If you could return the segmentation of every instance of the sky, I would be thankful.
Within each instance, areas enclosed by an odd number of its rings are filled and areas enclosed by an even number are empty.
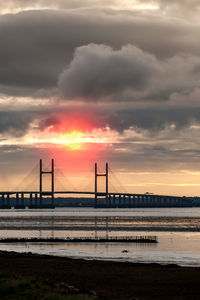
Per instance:
[[[98,162],[100,170],[104,171],[106,161],[126,192],[195,196],[200,193],[200,48],[199,37],[200,23],[199,19],[200,7],[199,0],[50,0],[7,0],[0,3],[0,170],[0,190],[13,190],[18,185],[26,186],[28,174],[42,158],[47,167],[52,157],[56,165],[75,186],[81,187],[82,182],[88,185],[93,175],[94,163]],[[121,187],[110,173],[111,182],[116,191],[120,191]]]

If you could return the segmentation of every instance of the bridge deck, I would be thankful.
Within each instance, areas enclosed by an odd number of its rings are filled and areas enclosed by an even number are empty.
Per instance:
[[[126,193],[113,193],[109,192],[108,194],[99,192],[95,193],[96,192],[82,191],[55,191],[54,194],[57,195],[61,194],[65,195],[65,194],[84,195],[95,195],[104,197],[105,196],[124,196],[149,197],[155,198],[156,197],[174,198],[181,199],[189,199],[189,197],[178,196],[168,195],[149,194],[144,194]],[[23,194],[27,195],[34,194],[40,194],[40,192],[38,191],[0,191],[0,195],[10,195]],[[49,192],[43,192],[42,195],[50,195],[53,193]]]

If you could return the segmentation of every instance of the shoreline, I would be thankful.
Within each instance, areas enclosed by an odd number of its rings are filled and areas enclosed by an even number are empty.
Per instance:
[[[118,227],[113,228],[107,227],[97,227],[98,231],[105,231],[108,229],[112,231],[113,232],[122,232],[126,231],[127,232],[160,232],[158,233],[166,232],[176,232],[191,233],[189,232],[195,233],[199,233],[200,232],[200,228],[188,227],[187,228],[183,227],[131,227],[123,227]],[[1,232],[2,231],[10,231],[15,230],[22,231],[26,230],[35,231],[41,230],[44,231],[48,231],[52,230],[52,226],[42,226],[38,227],[28,226],[13,226],[11,227],[0,227]],[[55,226],[54,225],[53,230],[60,231],[95,231],[96,227],[87,227],[83,226],[77,227],[72,226],[70,227],[62,227]]]
[[[119,262],[96,260],[87,260],[74,258],[60,257],[49,255],[43,255],[30,253],[21,253],[4,251],[0,251],[0,270],[24,277],[30,277],[36,275],[52,284],[59,284],[64,282],[68,284],[72,285],[81,290],[90,290],[95,291],[99,298],[97,299],[118,299],[127,300],[132,298],[141,299],[200,299],[200,267],[182,267],[175,264],[162,265],[155,263],[141,263]]]

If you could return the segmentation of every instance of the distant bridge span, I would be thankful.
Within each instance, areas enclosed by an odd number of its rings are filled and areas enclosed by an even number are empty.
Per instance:
[[[62,201],[62,198],[69,198],[70,195],[76,195],[80,197],[74,197],[74,199],[79,198],[83,195],[88,196],[93,199],[93,206],[97,208],[121,208],[128,207],[132,208],[137,207],[192,207],[192,201],[190,198],[177,196],[166,195],[144,194],[122,193],[111,193],[76,191],[55,191],[53,197],[54,203],[52,203],[52,192],[42,192],[42,194],[37,191],[0,191],[0,208],[5,208],[7,209],[12,207],[19,208],[56,208],[56,201]],[[82,203],[84,203],[84,197],[82,197]],[[98,199],[98,202],[95,200]]]
[[[54,191],[55,196],[56,195],[60,194],[67,195],[65,194],[84,195],[93,195],[102,196],[102,197],[107,195],[123,196],[143,197],[164,197],[171,198],[186,199],[190,199],[187,197],[178,196],[168,195],[160,195],[147,193],[143,194],[127,193],[110,192],[106,193],[102,192],[81,191]],[[40,194],[40,192],[38,191],[0,191],[0,195],[5,195],[28,194]],[[52,192],[45,192],[46,191],[42,192],[43,197],[44,196],[48,196],[52,195]]]
[[[39,179],[39,191],[0,191],[0,208],[4,208],[8,209],[12,207],[17,208],[55,208],[59,204],[58,201],[62,201],[63,199],[70,198],[69,195],[77,195],[80,197],[74,197],[74,201],[80,198],[84,207],[84,199],[83,195],[88,196],[93,200],[90,205],[96,208],[102,207],[107,208],[113,208],[120,207],[118,208],[133,207],[188,207],[192,206],[192,201],[190,198],[177,196],[165,195],[158,195],[146,193],[147,194],[123,193],[112,193],[108,191],[108,162],[106,165],[105,173],[98,173],[97,164],[95,162],[95,184],[93,192],[89,191],[55,191],[54,182],[54,159],[51,160],[51,171],[43,171],[42,161],[40,158]],[[51,175],[51,191],[43,191],[43,175],[47,174]],[[105,192],[98,192],[98,179],[101,175],[105,177]]]

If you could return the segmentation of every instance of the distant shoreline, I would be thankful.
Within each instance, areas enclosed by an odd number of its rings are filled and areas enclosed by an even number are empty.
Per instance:
[[[52,285],[64,283],[70,284],[82,290],[93,290],[100,297],[96,299],[116,299],[129,300],[134,297],[137,299],[173,299],[185,297],[183,299],[200,299],[200,268],[194,267],[183,267],[173,264],[167,265],[135,263],[92,260],[75,259],[64,257],[59,257],[47,255],[41,255],[29,253],[21,253],[0,251],[0,260],[1,270],[24,277],[31,277],[36,275]]]
[[[131,232],[200,232],[200,227],[166,227],[136,227],[108,227],[104,226],[106,227],[97,227],[98,231],[102,231],[104,232],[108,229],[113,232],[124,232],[122,231]],[[81,226],[77,227],[71,226],[71,227],[45,226],[36,227],[34,226],[14,226],[10,227],[0,227],[0,231],[10,231],[14,230],[25,231],[23,230],[38,231],[40,230],[45,231],[55,230],[64,231],[91,231],[95,232],[96,228],[91,226],[89,227]]]

